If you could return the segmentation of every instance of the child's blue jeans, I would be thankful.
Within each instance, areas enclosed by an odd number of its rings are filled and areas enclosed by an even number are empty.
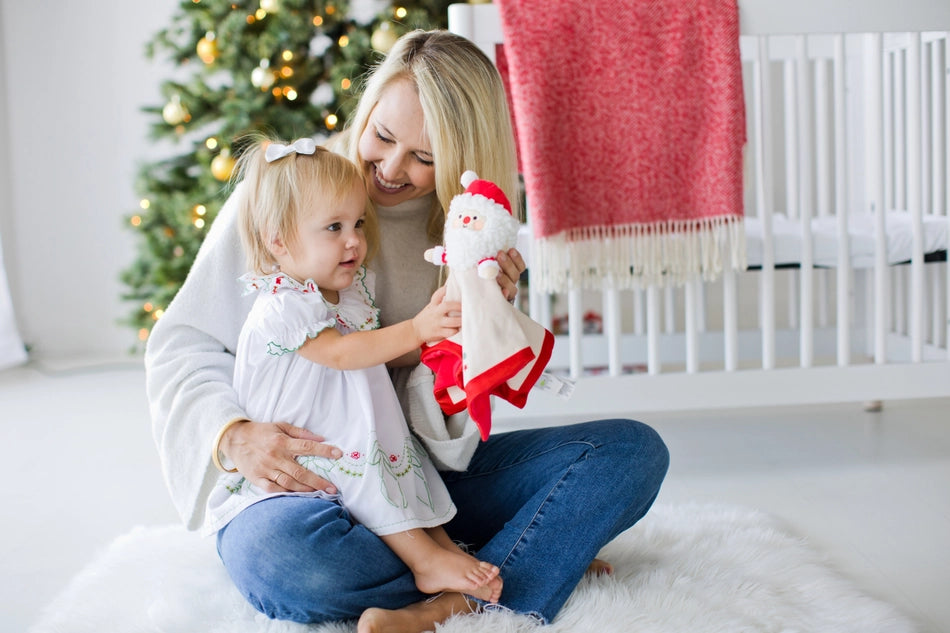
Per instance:
[[[636,421],[618,419],[493,435],[477,449],[467,471],[441,473],[459,512],[445,527],[451,538],[469,545],[476,557],[499,566],[504,583],[500,605],[551,622],[599,550],[614,537],[637,522],[653,504],[668,467],[669,453],[656,431]],[[378,537],[351,521],[345,508],[331,501],[306,497],[278,497],[249,506],[218,533],[218,551],[234,583],[254,607],[270,617],[301,622],[319,622],[357,618],[368,607],[400,608],[427,598],[415,588],[412,574]]]

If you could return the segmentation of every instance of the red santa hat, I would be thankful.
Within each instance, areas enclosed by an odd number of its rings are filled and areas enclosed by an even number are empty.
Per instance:
[[[510,216],[512,212],[510,203],[506,195],[497,185],[490,181],[479,179],[475,171],[467,170],[462,175],[460,180],[462,185],[466,188],[465,193],[471,196],[465,205],[475,205],[478,210],[489,210],[494,207],[502,207]]]

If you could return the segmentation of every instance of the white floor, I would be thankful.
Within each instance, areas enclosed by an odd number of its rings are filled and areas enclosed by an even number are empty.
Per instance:
[[[657,502],[708,501],[759,508],[781,518],[791,532],[801,535],[828,556],[830,563],[870,594],[895,604],[921,623],[921,633],[950,632],[950,435],[950,386],[946,399],[917,402],[888,402],[881,413],[868,413],[856,405],[652,415],[644,419],[662,433],[672,453],[671,471]],[[22,367],[0,372],[0,479],[3,483],[0,557],[3,572],[0,581],[0,631],[24,632],[40,611],[99,550],[135,525],[165,524],[177,520],[162,481],[151,438],[140,363],[130,362]]]

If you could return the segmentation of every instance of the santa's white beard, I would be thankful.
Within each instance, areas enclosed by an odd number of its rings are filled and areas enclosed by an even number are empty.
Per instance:
[[[515,245],[519,224],[511,215],[506,213],[488,216],[484,227],[478,231],[466,228],[453,228],[446,226],[444,235],[446,254],[446,262],[450,267],[460,269],[476,266],[483,259],[496,256],[499,250],[507,250]]]

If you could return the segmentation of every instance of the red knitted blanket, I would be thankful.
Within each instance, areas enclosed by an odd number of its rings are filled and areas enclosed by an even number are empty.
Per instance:
[[[621,288],[682,281],[697,273],[711,279],[722,270],[724,260],[735,269],[745,268],[742,183],[742,150],[746,139],[736,0],[496,0],[502,20],[510,88],[534,241],[531,254],[532,285],[542,290],[561,291],[572,285],[600,287],[604,279]]]

